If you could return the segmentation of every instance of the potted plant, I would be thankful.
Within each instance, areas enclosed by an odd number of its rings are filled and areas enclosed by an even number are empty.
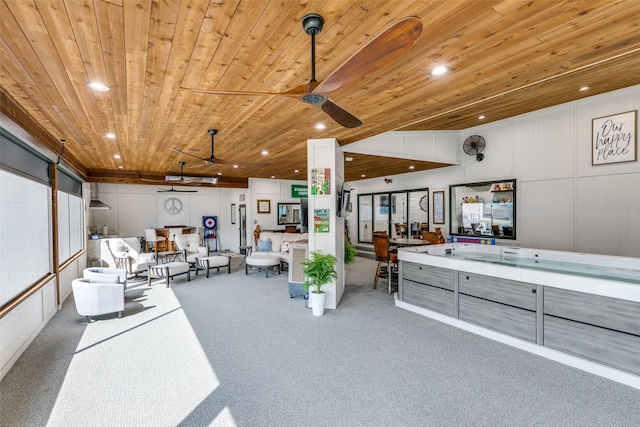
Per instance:
[[[350,243],[346,236],[345,235],[344,244],[344,263],[346,264],[350,264],[354,262],[358,252],[355,246]]]
[[[310,287],[314,289],[309,292],[309,300],[313,311],[313,315],[320,316],[324,314],[326,295],[321,289],[322,286],[332,281],[337,279],[337,273],[335,267],[337,260],[332,254],[323,254],[319,251],[313,251],[310,258],[302,261],[304,268],[304,274],[306,278],[304,285],[305,290],[309,291]]]

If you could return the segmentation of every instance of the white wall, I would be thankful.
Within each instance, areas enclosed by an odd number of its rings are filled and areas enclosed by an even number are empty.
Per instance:
[[[261,230],[284,229],[284,226],[277,224],[277,203],[299,203],[300,199],[291,197],[291,185],[306,185],[306,180],[281,180],[271,179],[249,178],[249,188],[250,192],[247,198],[247,215],[248,239],[252,239],[252,233],[256,225],[260,225]],[[257,200],[269,200],[271,205],[271,212],[268,214],[257,212]],[[300,171],[301,176],[305,178],[305,171]]]
[[[307,181],[289,181],[269,179],[249,179],[249,189],[238,189],[191,187],[174,187],[178,188],[198,191],[194,193],[157,193],[158,188],[170,188],[166,186],[99,184],[98,195],[100,200],[110,206],[111,210],[89,210],[88,226],[97,225],[101,230],[103,225],[107,225],[109,234],[116,234],[122,237],[144,236],[144,228],[153,228],[171,225],[202,226],[202,216],[217,216],[218,249],[237,251],[240,243],[237,209],[240,204],[247,204],[247,240],[252,242],[252,231],[258,223],[262,229],[284,228],[277,225],[277,202],[297,202],[299,200],[291,198],[291,184],[305,184]],[[183,205],[182,211],[174,216],[165,211],[165,202],[171,198],[177,198]],[[257,214],[257,200],[271,200],[271,214]],[[236,224],[231,224],[231,204],[236,204]],[[239,200],[244,196],[244,201]]]
[[[456,184],[513,178],[517,179],[516,219],[518,240],[506,242],[527,247],[626,256],[640,257],[640,201],[636,189],[640,183],[640,161],[595,166],[591,165],[591,139],[592,119],[628,111],[640,109],[640,85],[629,88],[591,97],[508,119],[462,130],[455,142],[461,165],[428,171],[393,176],[393,183],[386,184],[382,178],[352,182],[354,210],[350,218],[357,218],[357,194],[429,187],[430,191],[445,190],[446,210],[444,233],[449,234],[449,185]],[[462,152],[462,141],[473,133],[481,135],[486,139],[485,159],[480,162]],[[355,224],[349,229],[352,242],[358,238]],[[387,147],[392,150],[394,138],[392,131]],[[381,144],[382,135],[376,137],[376,144]],[[449,139],[450,130],[443,134]]]
[[[56,281],[54,275],[51,280],[27,298],[5,316],[0,319],[0,366],[0,380],[4,377],[26,349],[57,311],[58,307],[56,300]],[[82,275],[82,271],[86,266],[86,255],[82,255],[67,265],[60,272],[60,293],[61,303],[72,293],[72,280]]]

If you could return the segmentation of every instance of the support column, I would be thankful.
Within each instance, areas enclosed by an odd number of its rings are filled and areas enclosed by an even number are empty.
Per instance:
[[[309,251],[320,251],[326,254],[333,254],[337,259],[336,270],[339,276],[335,283],[324,285],[322,288],[326,294],[325,309],[336,309],[343,294],[345,283],[344,260],[344,219],[337,216],[339,208],[338,199],[344,180],[344,162],[343,153],[336,139],[314,139],[308,141],[307,168],[308,195],[309,201]],[[319,180],[328,180],[329,185],[328,194],[314,194],[314,182]],[[324,226],[318,227],[318,213],[327,213],[328,220]]]

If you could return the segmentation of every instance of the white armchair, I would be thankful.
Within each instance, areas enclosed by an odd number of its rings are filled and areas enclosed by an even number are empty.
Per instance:
[[[140,273],[147,272],[149,266],[152,266],[157,264],[154,253],[141,253],[131,249],[129,246],[123,243],[119,244],[118,240],[114,239],[113,241],[106,240],[106,245],[111,255],[114,260],[116,269],[122,269],[126,270],[129,276],[136,276]]]
[[[114,276],[104,275],[105,277],[91,279],[85,278],[76,279],[72,281],[72,287],[77,313],[86,317],[89,323],[92,316],[117,312],[120,319],[124,310],[124,284],[116,282],[119,280]]]
[[[125,269],[121,269],[106,267],[92,267],[83,269],[83,278],[90,279],[100,279],[104,277],[116,278],[117,283],[122,283],[126,291],[127,279],[127,272]]]
[[[208,256],[208,248],[206,247],[200,246],[200,236],[197,234],[180,234],[175,236],[175,242],[178,250],[182,251],[184,261],[194,264],[197,258]]]

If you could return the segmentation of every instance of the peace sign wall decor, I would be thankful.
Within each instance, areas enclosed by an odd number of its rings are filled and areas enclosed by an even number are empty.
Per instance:
[[[176,215],[178,214],[182,211],[183,207],[183,203],[177,198],[174,197],[167,199],[164,204],[164,208],[166,212],[170,215]]]

